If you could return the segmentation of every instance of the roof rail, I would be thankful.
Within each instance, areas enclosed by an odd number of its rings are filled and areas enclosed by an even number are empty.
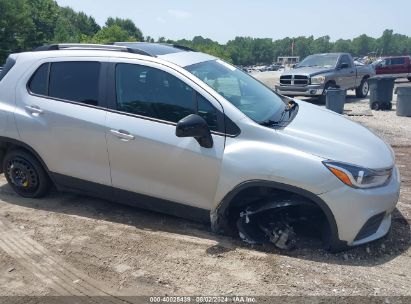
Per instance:
[[[141,50],[129,48],[124,46],[113,45],[91,44],[52,44],[38,47],[33,50],[35,52],[40,51],[63,50],[95,50],[116,51],[125,52],[137,54],[144,55],[152,57],[150,54]]]

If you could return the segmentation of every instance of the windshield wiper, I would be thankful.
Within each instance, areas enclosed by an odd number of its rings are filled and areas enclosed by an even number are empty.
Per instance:
[[[290,100],[283,111],[282,112],[279,120],[278,121],[270,120],[271,119],[261,122],[260,125],[265,126],[281,126],[281,124],[287,112],[288,114],[289,112],[289,119],[291,116],[291,114],[293,110],[297,108],[297,103],[294,102],[296,101]]]

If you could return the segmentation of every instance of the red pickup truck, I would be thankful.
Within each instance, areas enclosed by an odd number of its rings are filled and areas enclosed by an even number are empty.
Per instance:
[[[392,76],[396,78],[408,78],[409,81],[411,81],[411,56],[397,56],[395,57],[387,57],[373,63],[377,75],[388,75]]]

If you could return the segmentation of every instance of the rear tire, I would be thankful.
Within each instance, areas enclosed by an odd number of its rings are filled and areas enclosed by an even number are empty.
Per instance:
[[[369,87],[368,80],[367,78],[363,78],[360,85],[357,89],[356,87],[356,97],[359,98],[364,98],[368,95],[369,91]]]
[[[408,77],[408,79],[411,83],[411,77]]]
[[[5,155],[3,162],[3,170],[6,178],[9,184],[17,194],[23,197],[30,198],[39,198],[45,196],[52,186],[52,182],[44,169],[37,159],[29,153],[23,150],[12,150]]]

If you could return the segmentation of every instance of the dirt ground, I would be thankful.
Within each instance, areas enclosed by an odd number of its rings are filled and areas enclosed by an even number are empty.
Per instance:
[[[349,96],[345,110],[348,117],[372,129],[394,147],[402,178],[401,196],[393,218],[392,229],[388,236],[374,243],[337,254],[331,254],[321,249],[319,244],[315,242],[307,248],[286,253],[269,246],[250,247],[237,240],[212,234],[207,226],[176,218],[73,194],[53,192],[48,198],[40,200],[24,199],[16,195],[6,183],[4,177],[0,176],[0,296],[57,296],[66,295],[105,296],[104,301],[112,303],[121,302],[120,296],[156,295],[207,296],[228,295],[267,296],[272,295],[296,295],[349,296],[358,295],[411,296],[411,233],[410,229],[411,215],[411,118],[398,118],[394,111],[384,112],[369,111],[368,100],[359,100]],[[272,85],[273,75],[259,78]]]

